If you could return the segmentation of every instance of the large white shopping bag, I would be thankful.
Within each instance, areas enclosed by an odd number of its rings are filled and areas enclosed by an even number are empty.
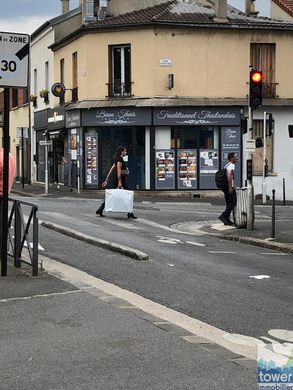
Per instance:
[[[108,212],[133,212],[133,204],[134,192],[129,190],[119,189],[106,189],[105,200],[105,211]]]

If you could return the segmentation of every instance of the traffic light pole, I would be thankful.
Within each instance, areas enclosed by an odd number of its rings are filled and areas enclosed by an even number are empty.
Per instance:
[[[253,230],[254,228],[254,196],[253,185],[252,180],[247,179],[247,229],[249,230]],[[248,126],[247,139],[251,139],[252,137],[252,130],[253,118],[252,109],[250,106],[249,101],[249,97],[248,100]],[[252,153],[248,153],[248,159],[252,159]]]
[[[262,203],[265,204],[266,204],[266,197],[267,193],[266,182],[266,162],[267,164],[266,157],[266,117],[267,113],[265,110],[264,115],[263,134],[263,174],[262,193]]]

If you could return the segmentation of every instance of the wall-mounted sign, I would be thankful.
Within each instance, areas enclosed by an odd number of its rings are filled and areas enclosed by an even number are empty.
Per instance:
[[[193,189],[197,187],[197,151],[188,149],[179,149],[177,152],[177,181],[178,189]]]
[[[63,83],[57,82],[59,83],[54,83],[51,88],[51,90],[52,94],[56,97],[61,97],[65,95],[66,89]]]
[[[245,151],[248,152],[254,152],[256,148],[256,140],[254,139],[246,139],[245,142]]]
[[[241,132],[240,127],[224,127],[224,125],[221,129],[221,137],[222,159],[222,169],[228,162],[228,153],[232,152],[236,153],[238,158],[238,162],[235,167],[235,182],[237,186],[241,186],[241,160],[240,162],[241,154]]]
[[[78,110],[69,110],[71,111],[66,111],[66,128],[79,127],[80,127],[81,120],[80,115],[80,111]]]
[[[172,60],[167,58],[163,58],[165,59],[160,59],[160,66],[165,67],[171,67],[172,65]]]
[[[156,163],[155,167],[156,171],[155,173],[156,181],[156,189],[175,189],[175,151],[171,149],[167,150],[156,150],[155,155]]]
[[[54,123],[59,122],[64,120],[64,115],[58,115],[58,113],[56,112],[54,112],[54,116],[53,117],[49,117],[48,119],[48,123]]]
[[[151,108],[138,108],[128,107],[126,108],[105,108],[95,109],[83,111],[82,120],[83,127],[84,126],[140,126],[138,125],[144,126],[151,125]]]
[[[212,125],[216,126],[223,125],[240,125],[240,113],[239,108],[229,107],[230,108],[221,107],[217,108],[189,107],[181,107],[177,108],[154,108],[154,116],[153,120],[155,125],[171,125],[175,126],[178,125],[182,126],[203,125]]]
[[[219,167],[219,153],[217,149],[201,149],[200,152],[200,185],[202,189],[211,189],[216,188],[215,181],[215,173],[218,171]]]
[[[29,35],[23,34],[10,33],[0,32],[0,87],[28,87],[28,73],[29,51],[30,44]]]

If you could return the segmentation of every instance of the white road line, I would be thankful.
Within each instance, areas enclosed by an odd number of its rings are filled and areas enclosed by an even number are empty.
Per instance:
[[[277,252],[273,253],[275,252],[264,252],[260,253],[263,255],[267,255],[282,256],[288,256],[288,253],[283,253]]]
[[[160,320],[170,322],[188,331],[194,335],[206,338],[212,342],[222,346],[239,355],[252,359],[257,360],[257,349],[256,345],[238,344],[228,338],[234,335],[213,326],[157,303],[108,282],[104,281],[72,267],[44,257],[42,256],[44,266],[47,272],[74,285],[81,284],[94,287],[100,291],[122,299],[132,305],[133,305],[147,313],[159,318]]]
[[[27,300],[35,298],[41,298],[55,296],[66,295],[76,293],[85,292],[81,289],[77,290],[73,290],[62,292],[51,293],[45,294],[39,294],[30,296],[18,297],[3,299],[0,300],[0,303],[10,302],[12,301]]]
[[[208,251],[208,253],[215,254],[237,254],[237,252],[227,251]]]
[[[249,278],[253,278],[259,280],[265,279],[269,279],[271,277],[268,275],[256,275],[254,276],[249,276]]]
[[[172,267],[176,266],[173,264],[167,264],[168,266]]]
[[[188,244],[190,244],[196,246],[203,247],[207,246],[205,244],[194,242],[188,241],[184,241]]]
[[[42,251],[46,251],[45,250],[39,242],[38,244],[38,250]],[[24,247],[27,248],[27,242],[24,242]],[[33,248],[33,244],[34,243],[30,242],[30,247]]]

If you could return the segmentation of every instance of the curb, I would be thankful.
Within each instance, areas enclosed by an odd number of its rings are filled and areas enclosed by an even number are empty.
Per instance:
[[[264,239],[260,239],[248,237],[231,236],[218,234],[219,233],[205,233],[208,235],[217,238],[232,241],[236,241],[249,244],[252,245],[280,251],[288,253],[293,253],[293,245],[277,242],[268,241]]]
[[[100,239],[87,235],[81,233],[72,229],[63,227],[63,226],[54,223],[42,221],[40,224],[41,226],[51,230],[55,231],[64,235],[84,242],[89,244],[109,250],[113,252],[122,254],[138,261],[145,261],[149,260],[148,254],[130,247],[105,240]]]

